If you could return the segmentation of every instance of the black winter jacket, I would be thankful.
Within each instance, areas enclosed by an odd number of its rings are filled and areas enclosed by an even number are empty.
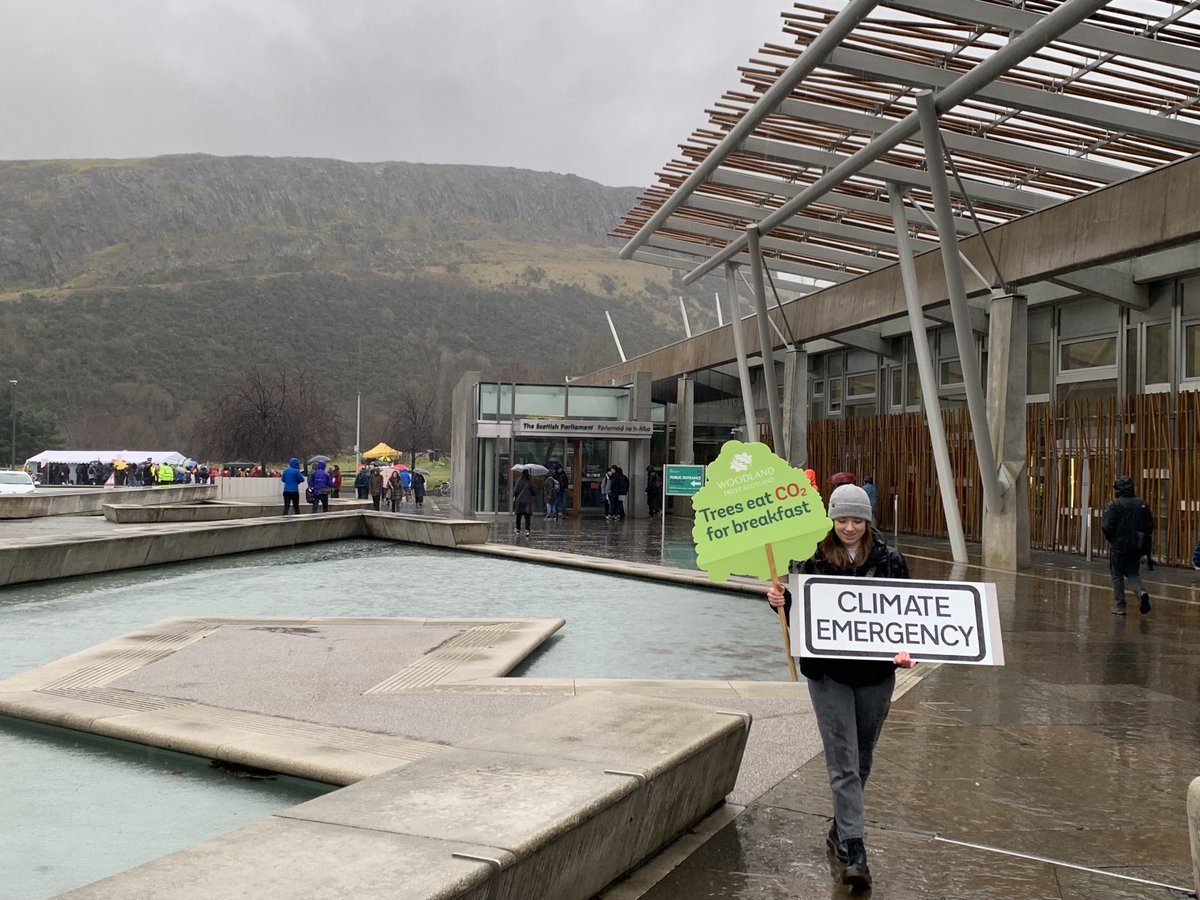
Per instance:
[[[1156,526],[1154,517],[1145,501],[1135,496],[1132,479],[1127,476],[1119,476],[1115,482],[1116,497],[1105,508],[1102,515],[1102,530],[1113,551],[1123,555],[1140,557],[1149,553],[1151,548],[1151,538]]]
[[[792,560],[788,572],[796,574],[909,579],[909,573],[906,561],[899,551],[887,545],[885,538],[878,530],[872,528],[874,547],[870,557],[850,571],[836,570],[828,563],[819,547],[813,557],[804,561]],[[895,665],[889,661],[836,659],[800,657],[800,671],[808,678],[817,679],[829,677],[838,682],[850,686],[876,685],[883,682],[895,672]],[[786,590],[786,610],[790,621],[791,594]]]

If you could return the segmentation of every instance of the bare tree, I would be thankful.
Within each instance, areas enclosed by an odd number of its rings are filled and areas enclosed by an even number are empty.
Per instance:
[[[394,395],[394,402],[390,412],[387,432],[393,445],[409,458],[409,467],[415,467],[418,450],[428,448],[437,442],[440,421],[437,406],[437,394],[430,386],[417,384],[404,387]]]
[[[331,451],[339,448],[341,423],[335,407],[319,388],[312,374],[306,370],[252,366],[230,383],[211,410],[198,425],[194,441],[211,456],[223,459],[247,458],[258,462],[265,471],[268,462],[286,459],[294,455],[305,458],[315,451]]]

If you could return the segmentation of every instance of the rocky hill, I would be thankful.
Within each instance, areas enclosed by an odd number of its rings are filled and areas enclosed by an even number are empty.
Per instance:
[[[627,353],[639,353],[683,336],[676,295],[687,294],[668,270],[616,260],[616,243],[604,235],[636,199],[636,189],[607,187],[573,176],[500,168],[188,155],[139,160],[0,162],[0,368],[22,382],[22,400],[56,414],[68,445],[186,444],[204,399],[248,363],[299,364],[311,369],[347,414],[360,390],[368,426],[385,414],[391,385],[415,382],[432,385],[443,399],[460,371],[473,367],[512,378],[560,381],[563,375],[589,370],[616,359],[603,312],[612,311]],[[711,291],[706,287],[687,296],[694,328],[711,323]]]

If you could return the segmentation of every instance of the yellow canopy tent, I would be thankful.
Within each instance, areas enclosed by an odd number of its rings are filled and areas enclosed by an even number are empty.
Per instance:
[[[363,457],[367,459],[394,458],[399,456],[400,452],[385,443],[381,442],[374,447],[363,453]]]

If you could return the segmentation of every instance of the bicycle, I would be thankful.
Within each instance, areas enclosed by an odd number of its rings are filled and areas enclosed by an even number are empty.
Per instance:
[[[451,483],[449,479],[437,487],[433,492],[439,496],[449,496],[451,492]]]

